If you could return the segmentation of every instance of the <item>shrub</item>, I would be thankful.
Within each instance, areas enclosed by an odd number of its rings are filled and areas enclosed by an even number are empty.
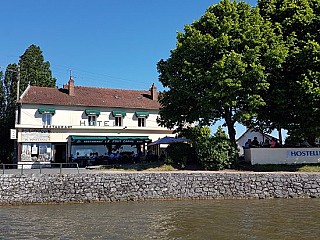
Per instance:
[[[201,165],[207,170],[220,170],[225,168],[229,168],[234,162],[237,156],[237,148],[232,145],[224,131],[220,126],[214,136],[204,139],[195,143],[197,156]]]
[[[188,161],[192,160],[192,159],[194,155],[194,151],[190,145],[186,143],[173,143],[168,146],[166,152],[167,150],[168,163],[176,164],[182,168],[184,168]]]

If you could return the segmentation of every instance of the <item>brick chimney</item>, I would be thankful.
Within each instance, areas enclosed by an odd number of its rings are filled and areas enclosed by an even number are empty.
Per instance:
[[[150,89],[151,95],[151,99],[154,100],[158,100],[158,94],[157,89],[154,83],[153,83],[151,88]]]
[[[68,82],[68,91],[70,96],[75,96],[74,83],[74,79],[73,81],[72,76],[70,76],[70,78]]]

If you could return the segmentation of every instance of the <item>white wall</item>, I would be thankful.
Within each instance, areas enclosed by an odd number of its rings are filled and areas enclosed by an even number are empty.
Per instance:
[[[84,128],[94,128],[99,126],[88,126],[88,119],[84,112],[86,108],[87,109],[99,109],[101,112],[96,121],[101,121],[100,126],[105,128],[104,122],[107,121],[109,127],[114,127],[114,118],[111,114],[112,110],[123,110],[126,112],[126,116],[123,119],[123,127],[131,128],[146,129],[167,129],[162,127],[158,126],[156,120],[158,116],[158,111],[154,110],[132,109],[108,109],[88,107],[65,107],[61,106],[57,107],[53,106],[56,110],[55,114],[52,117],[52,125],[61,125]],[[42,127],[42,115],[37,112],[38,108],[43,106],[37,106],[23,105],[21,111],[21,121],[20,125],[25,125],[29,127]],[[149,115],[146,119],[146,127],[138,127],[138,120],[134,113],[137,111],[148,111]]]
[[[52,125],[48,128],[43,128],[42,123],[42,115],[38,113],[38,108],[45,106],[37,105],[22,105],[21,114],[21,123],[16,125],[18,132],[18,142],[67,142],[68,137],[71,135],[96,136],[147,136],[153,141],[166,136],[173,136],[172,131],[166,128],[158,126],[156,120],[158,116],[158,110],[132,109],[108,109],[88,107],[75,107],[51,106],[56,109],[55,113],[52,117]],[[98,109],[101,111],[96,121],[101,121],[100,125],[93,126],[89,126],[87,117],[85,113],[85,109]],[[114,118],[111,113],[114,110],[123,110],[127,113],[123,119],[123,123],[122,127],[114,126]],[[138,127],[138,120],[134,113],[137,111],[148,111],[149,115],[146,119],[146,127]],[[38,132],[43,129],[49,129],[49,134]],[[107,126],[104,125],[104,121],[109,121]],[[24,133],[24,128],[31,132]],[[28,138],[30,134],[33,138]]]
[[[249,149],[245,149],[245,161],[251,161],[251,165],[260,164],[299,164],[316,163],[320,163],[320,148],[253,148]]]

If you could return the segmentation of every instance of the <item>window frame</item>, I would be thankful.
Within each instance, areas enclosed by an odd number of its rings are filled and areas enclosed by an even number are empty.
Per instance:
[[[96,115],[89,115],[87,116],[88,120],[88,126],[96,126],[97,121],[97,117],[99,116]],[[92,118],[95,120],[90,119]]]
[[[115,117],[114,126],[121,127],[123,126],[123,117],[121,116],[115,116],[114,119]]]
[[[138,117],[138,127],[146,127],[146,117]]]
[[[47,126],[52,125],[52,113],[42,113],[42,124],[43,126]]]

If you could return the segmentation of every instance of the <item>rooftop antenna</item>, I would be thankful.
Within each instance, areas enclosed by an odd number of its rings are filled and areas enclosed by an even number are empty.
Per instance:
[[[69,70],[70,76],[70,80],[72,77],[72,70]]]

